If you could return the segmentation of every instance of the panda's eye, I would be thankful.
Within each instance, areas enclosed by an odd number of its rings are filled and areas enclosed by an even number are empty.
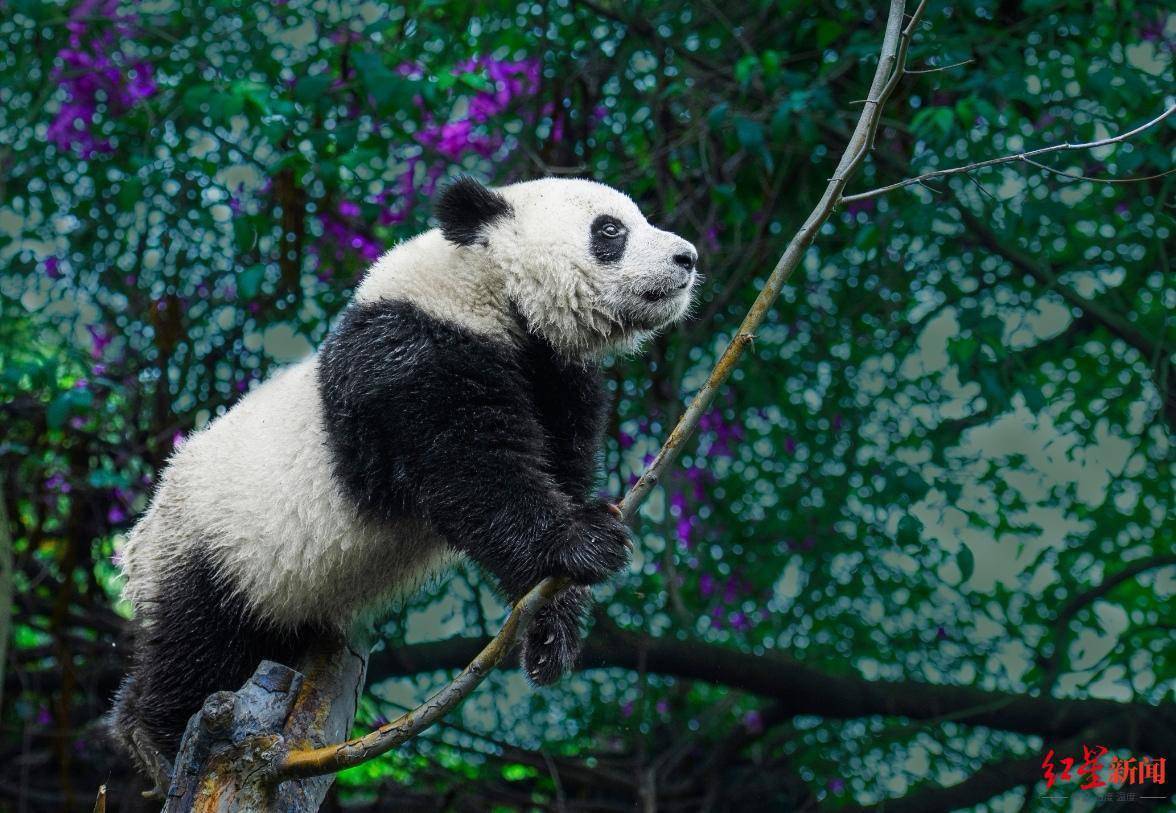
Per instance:
[[[610,239],[614,239],[619,237],[625,233],[625,227],[619,222],[610,218],[602,218],[602,222],[597,225],[596,232],[601,236]]]

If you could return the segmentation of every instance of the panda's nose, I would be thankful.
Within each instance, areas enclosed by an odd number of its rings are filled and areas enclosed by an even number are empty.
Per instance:
[[[697,253],[692,249],[678,253],[673,256],[674,264],[687,271],[693,271],[697,260]]]

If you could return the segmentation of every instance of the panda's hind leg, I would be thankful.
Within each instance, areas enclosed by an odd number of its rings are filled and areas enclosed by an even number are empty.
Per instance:
[[[190,554],[182,565],[170,571],[154,593],[158,598],[139,608],[131,673],[120,688],[111,717],[111,728],[115,739],[147,774],[158,779],[160,768],[174,760],[188,719],[201,708],[208,695],[220,690],[238,691],[263,658],[292,666],[324,631],[309,627],[281,631],[259,618],[212,564],[204,552]]]

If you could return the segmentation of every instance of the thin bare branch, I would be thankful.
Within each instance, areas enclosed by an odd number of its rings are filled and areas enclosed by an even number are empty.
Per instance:
[[[831,216],[847,183],[871,149],[883,106],[902,75],[908,45],[927,2],[920,2],[904,29],[905,0],[891,0],[879,61],[864,108],[841,159],[820,200],[785,249],[746,316],[715,365],[702,389],[696,394],[652,462],[620,503],[622,517],[629,522],[668,467],[674,463],[722,386],[726,382],[792,272],[797,267],[822,226]],[[511,649],[539,609],[568,585],[566,581],[549,578],[540,583],[517,603],[503,627],[460,675],[414,710],[364,736],[337,745],[289,752],[273,772],[274,781],[332,773],[377,757],[425,730],[468,696]]]
[[[1066,142],[1025,152],[1007,155],[961,166],[932,171],[898,182],[841,198],[840,203],[849,203],[877,197],[894,190],[921,183],[930,179],[969,173],[977,169],[1014,162],[1023,162],[1034,163],[1030,159],[1038,156],[1061,151],[1084,150],[1121,143],[1134,137],[1161,123],[1176,112],[1176,105],[1167,108],[1164,112],[1145,123],[1118,135],[1087,142],[1075,143]]]
[[[1152,175],[1123,178],[1100,178],[1065,172],[1041,163],[1029,158],[1024,158],[1023,161],[1041,169],[1067,179],[1110,184],[1120,184],[1135,183],[1158,179],[1176,172],[1176,168]]]
[[[909,75],[917,75],[928,74],[945,71],[971,63],[976,60],[970,58],[952,64],[924,69],[906,69],[905,73]]]

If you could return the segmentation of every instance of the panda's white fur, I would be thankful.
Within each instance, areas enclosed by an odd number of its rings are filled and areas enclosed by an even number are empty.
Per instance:
[[[207,601],[241,602],[256,636],[259,630],[334,630],[344,635],[355,622],[382,610],[452,562],[458,540],[444,539],[423,517],[372,517],[340,479],[339,443],[332,444],[322,389],[330,383],[321,351],[273,376],[185,441],[172,455],[149,508],[130,534],[122,556],[125,595],[135,607],[149,647],[119,694],[112,728],[143,765],[175,745],[179,709],[156,708],[181,690],[184,652],[169,651],[190,638],[193,617],[168,602],[201,600],[200,596],[174,596],[178,586],[194,580],[222,597]],[[585,180],[543,179],[489,191],[471,181],[466,191],[472,214],[457,209],[441,226],[395,247],[374,264],[358,287],[351,310],[409,306],[427,317],[498,347],[516,347],[525,359],[537,347],[548,347],[572,379],[538,385],[556,390],[541,397],[558,400],[569,387],[584,387],[583,403],[567,403],[568,421],[590,434],[602,430],[595,416],[606,401],[587,371],[607,353],[630,351],[657,329],[683,316],[689,304],[695,254],[688,241],[650,225],[629,197],[606,186]],[[561,496],[556,488],[555,504],[577,512],[562,523],[605,556],[603,545],[622,545],[625,533],[613,517],[594,514],[584,495]],[[567,592],[565,606],[553,606],[539,643],[551,644],[554,633],[575,639],[586,594]],[[568,475],[586,490],[597,437],[567,439],[574,451]],[[415,338],[391,344],[368,370],[394,369],[411,361]],[[602,217],[625,225],[619,254],[606,256],[597,241]],[[535,680],[551,680],[574,659],[577,642],[556,641],[558,669]],[[502,582],[504,571],[495,571],[486,553],[478,561]],[[206,642],[200,656],[216,661],[215,643]],[[588,566],[592,557],[582,553],[567,566]],[[527,559],[536,541],[509,555]],[[532,647],[527,659],[542,663],[547,656]],[[175,659],[175,664],[150,663],[151,658]],[[446,432],[443,423],[421,431]]]

